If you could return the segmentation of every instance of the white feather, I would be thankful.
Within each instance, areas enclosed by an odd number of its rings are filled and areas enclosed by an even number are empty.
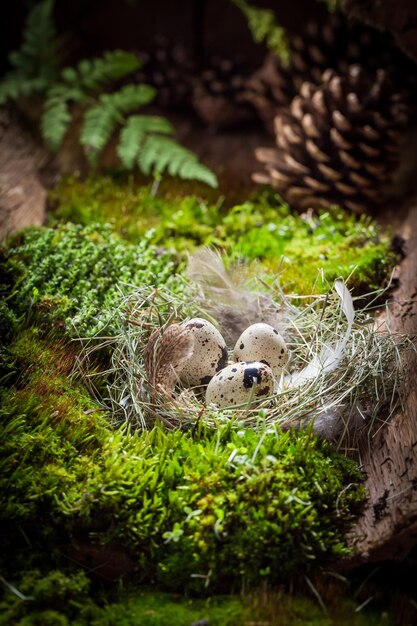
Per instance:
[[[355,314],[352,297],[349,291],[342,280],[336,280],[334,286],[336,292],[341,300],[341,307],[347,321],[347,326],[343,336],[337,343],[324,345],[318,354],[314,356],[307,366],[300,371],[287,375],[284,379],[284,388],[287,389],[298,387],[322,374],[335,370],[339,365],[344,355],[347,343],[351,334]]]

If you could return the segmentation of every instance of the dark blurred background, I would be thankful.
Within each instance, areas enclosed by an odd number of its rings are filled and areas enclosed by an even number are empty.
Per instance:
[[[55,11],[56,22],[61,41],[61,51],[64,63],[70,63],[106,50],[121,48],[128,50],[147,51],[153,48],[156,36],[162,35],[190,49],[203,60],[215,55],[231,58],[237,55],[250,65],[258,65],[265,52],[264,47],[254,43],[249,32],[245,19],[239,9],[228,0],[155,0],[151,2],[142,0],[56,0]],[[34,3],[27,0],[5,0],[1,24],[0,51],[0,72],[7,70],[7,53],[19,47],[21,40],[21,33],[28,11]],[[326,8],[324,4],[310,0],[294,0],[290,3],[279,0],[263,0],[250,2],[254,6],[273,9],[276,13],[279,23],[291,31],[297,30],[304,21],[325,13]]]

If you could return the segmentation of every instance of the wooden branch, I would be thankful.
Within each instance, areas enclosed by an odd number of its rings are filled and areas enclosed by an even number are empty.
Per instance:
[[[363,562],[390,559],[403,559],[417,542],[417,354],[410,352],[406,357],[405,365],[406,373],[404,388],[405,405],[404,412],[399,412],[373,437],[369,447],[367,441],[363,442],[361,452],[363,467],[367,477],[366,484],[370,496],[368,505],[352,534],[352,544],[356,555],[352,561],[353,565]],[[394,301],[391,310],[393,331],[417,334],[417,201],[410,209],[402,228],[402,235],[406,240],[406,249],[407,255],[400,267],[400,284],[394,295]]]

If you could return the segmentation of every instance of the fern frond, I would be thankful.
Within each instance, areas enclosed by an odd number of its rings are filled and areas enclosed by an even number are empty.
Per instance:
[[[31,78],[41,78],[50,83],[57,77],[59,61],[57,53],[55,28],[53,18],[54,0],[45,0],[35,5],[28,15],[23,32],[23,42],[19,50],[11,53],[9,56],[10,63],[22,77]]]
[[[41,134],[52,150],[57,151],[59,148],[65,135],[71,120],[68,103],[66,100],[56,100],[45,103],[41,121]]]
[[[41,124],[41,132],[44,139],[49,145],[51,149],[56,151],[60,146],[65,135],[71,120],[71,115],[69,109],[69,104],[71,101],[76,102],[82,102],[85,97],[84,93],[76,87],[70,87],[64,84],[57,84],[48,90],[42,113]]]
[[[94,162],[100,153],[104,148],[108,142],[118,123],[122,122],[123,118],[117,110],[109,106],[98,105],[91,108],[86,112],[80,138],[80,143],[84,146],[87,157]]]
[[[134,167],[143,143],[147,135],[153,133],[168,134],[172,134],[174,130],[173,126],[164,118],[156,116],[132,115],[128,119],[120,134],[120,141],[117,148],[118,155],[124,167],[131,170]]]
[[[89,109],[85,115],[83,128],[81,133],[80,142],[86,148],[86,152],[90,159],[94,161],[98,155],[103,149],[109,140],[117,124],[122,123],[124,119],[123,114],[139,108],[147,104],[153,100],[156,94],[156,90],[152,87],[145,85],[128,85],[114,93],[100,96],[98,104]]]
[[[112,107],[120,113],[127,113],[146,105],[153,101],[157,93],[156,89],[148,85],[143,84],[139,85],[130,84],[113,93],[103,95],[99,98],[101,103],[106,106]]]
[[[122,78],[138,69],[141,65],[141,61],[134,55],[128,52],[121,50],[106,52],[102,57],[91,60],[87,59],[80,62],[75,70],[72,68],[66,68],[62,73],[62,77],[69,82],[77,82],[85,88],[89,90],[96,91],[107,83]]]
[[[10,72],[0,84],[0,105],[4,104],[7,100],[15,100],[19,98],[31,95],[35,93],[40,93],[44,92],[47,86],[46,81],[40,78],[25,78],[16,72]]]
[[[138,165],[142,172],[146,174],[162,174],[165,169],[170,175],[189,180],[198,180],[207,184],[212,187],[217,187],[218,183],[215,174],[208,168],[199,162],[195,154],[180,145],[173,139],[159,135],[149,135],[146,139],[138,157]]]
[[[278,25],[273,11],[269,9],[265,9],[251,6],[246,0],[231,0],[243,13],[247,21],[248,26],[253,38],[256,43],[265,43],[270,50],[278,54],[283,62],[288,62],[290,54],[288,41],[284,29]]]

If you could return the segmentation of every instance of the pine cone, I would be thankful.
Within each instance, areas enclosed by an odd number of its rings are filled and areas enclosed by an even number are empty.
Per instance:
[[[393,45],[388,36],[374,29],[339,14],[329,13],[324,23],[308,22],[300,34],[294,36],[289,39],[291,60],[288,66],[284,66],[278,57],[272,54],[266,56],[263,66],[248,80],[244,98],[256,108],[268,131],[273,133],[273,118],[283,107],[287,106],[298,93],[303,83],[308,82],[319,85],[324,71],[329,68],[341,74],[345,74],[351,65],[359,63],[373,74],[378,68],[383,67],[397,89],[406,89],[416,97],[417,91],[416,65]]]
[[[195,65],[184,47],[179,44],[174,44],[164,37],[159,37],[154,52],[147,54],[142,54],[143,66],[135,77],[139,81],[153,86],[158,90],[156,102],[164,107],[179,107],[188,106],[191,98],[193,81],[193,77],[196,70]]]
[[[410,122],[411,112],[405,95],[394,90],[385,70],[379,70],[372,76],[357,65],[349,66],[346,74],[342,76],[331,70],[326,70],[322,75],[322,82],[320,86],[305,82],[287,110],[283,110],[275,119],[277,149],[257,149],[256,156],[266,167],[266,174],[255,174],[254,180],[272,184],[292,207],[302,210],[309,208],[326,208],[333,204],[338,204],[356,212],[372,209],[385,199],[397,165],[404,131]]]
[[[283,66],[279,58],[273,54],[267,54],[261,68],[252,75],[246,83],[241,99],[247,102],[253,106],[266,129],[270,134],[274,134],[274,118],[281,109],[288,106],[295,94],[295,89],[291,74],[291,67],[287,67]]]
[[[200,119],[205,123],[217,129],[232,127],[251,120],[255,120],[257,116],[253,106],[242,97],[244,95],[248,78],[248,73],[241,64],[235,61],[213,58],[207,67],[203,69],[199,75],[194,78],[191,102],[194,109]]]

